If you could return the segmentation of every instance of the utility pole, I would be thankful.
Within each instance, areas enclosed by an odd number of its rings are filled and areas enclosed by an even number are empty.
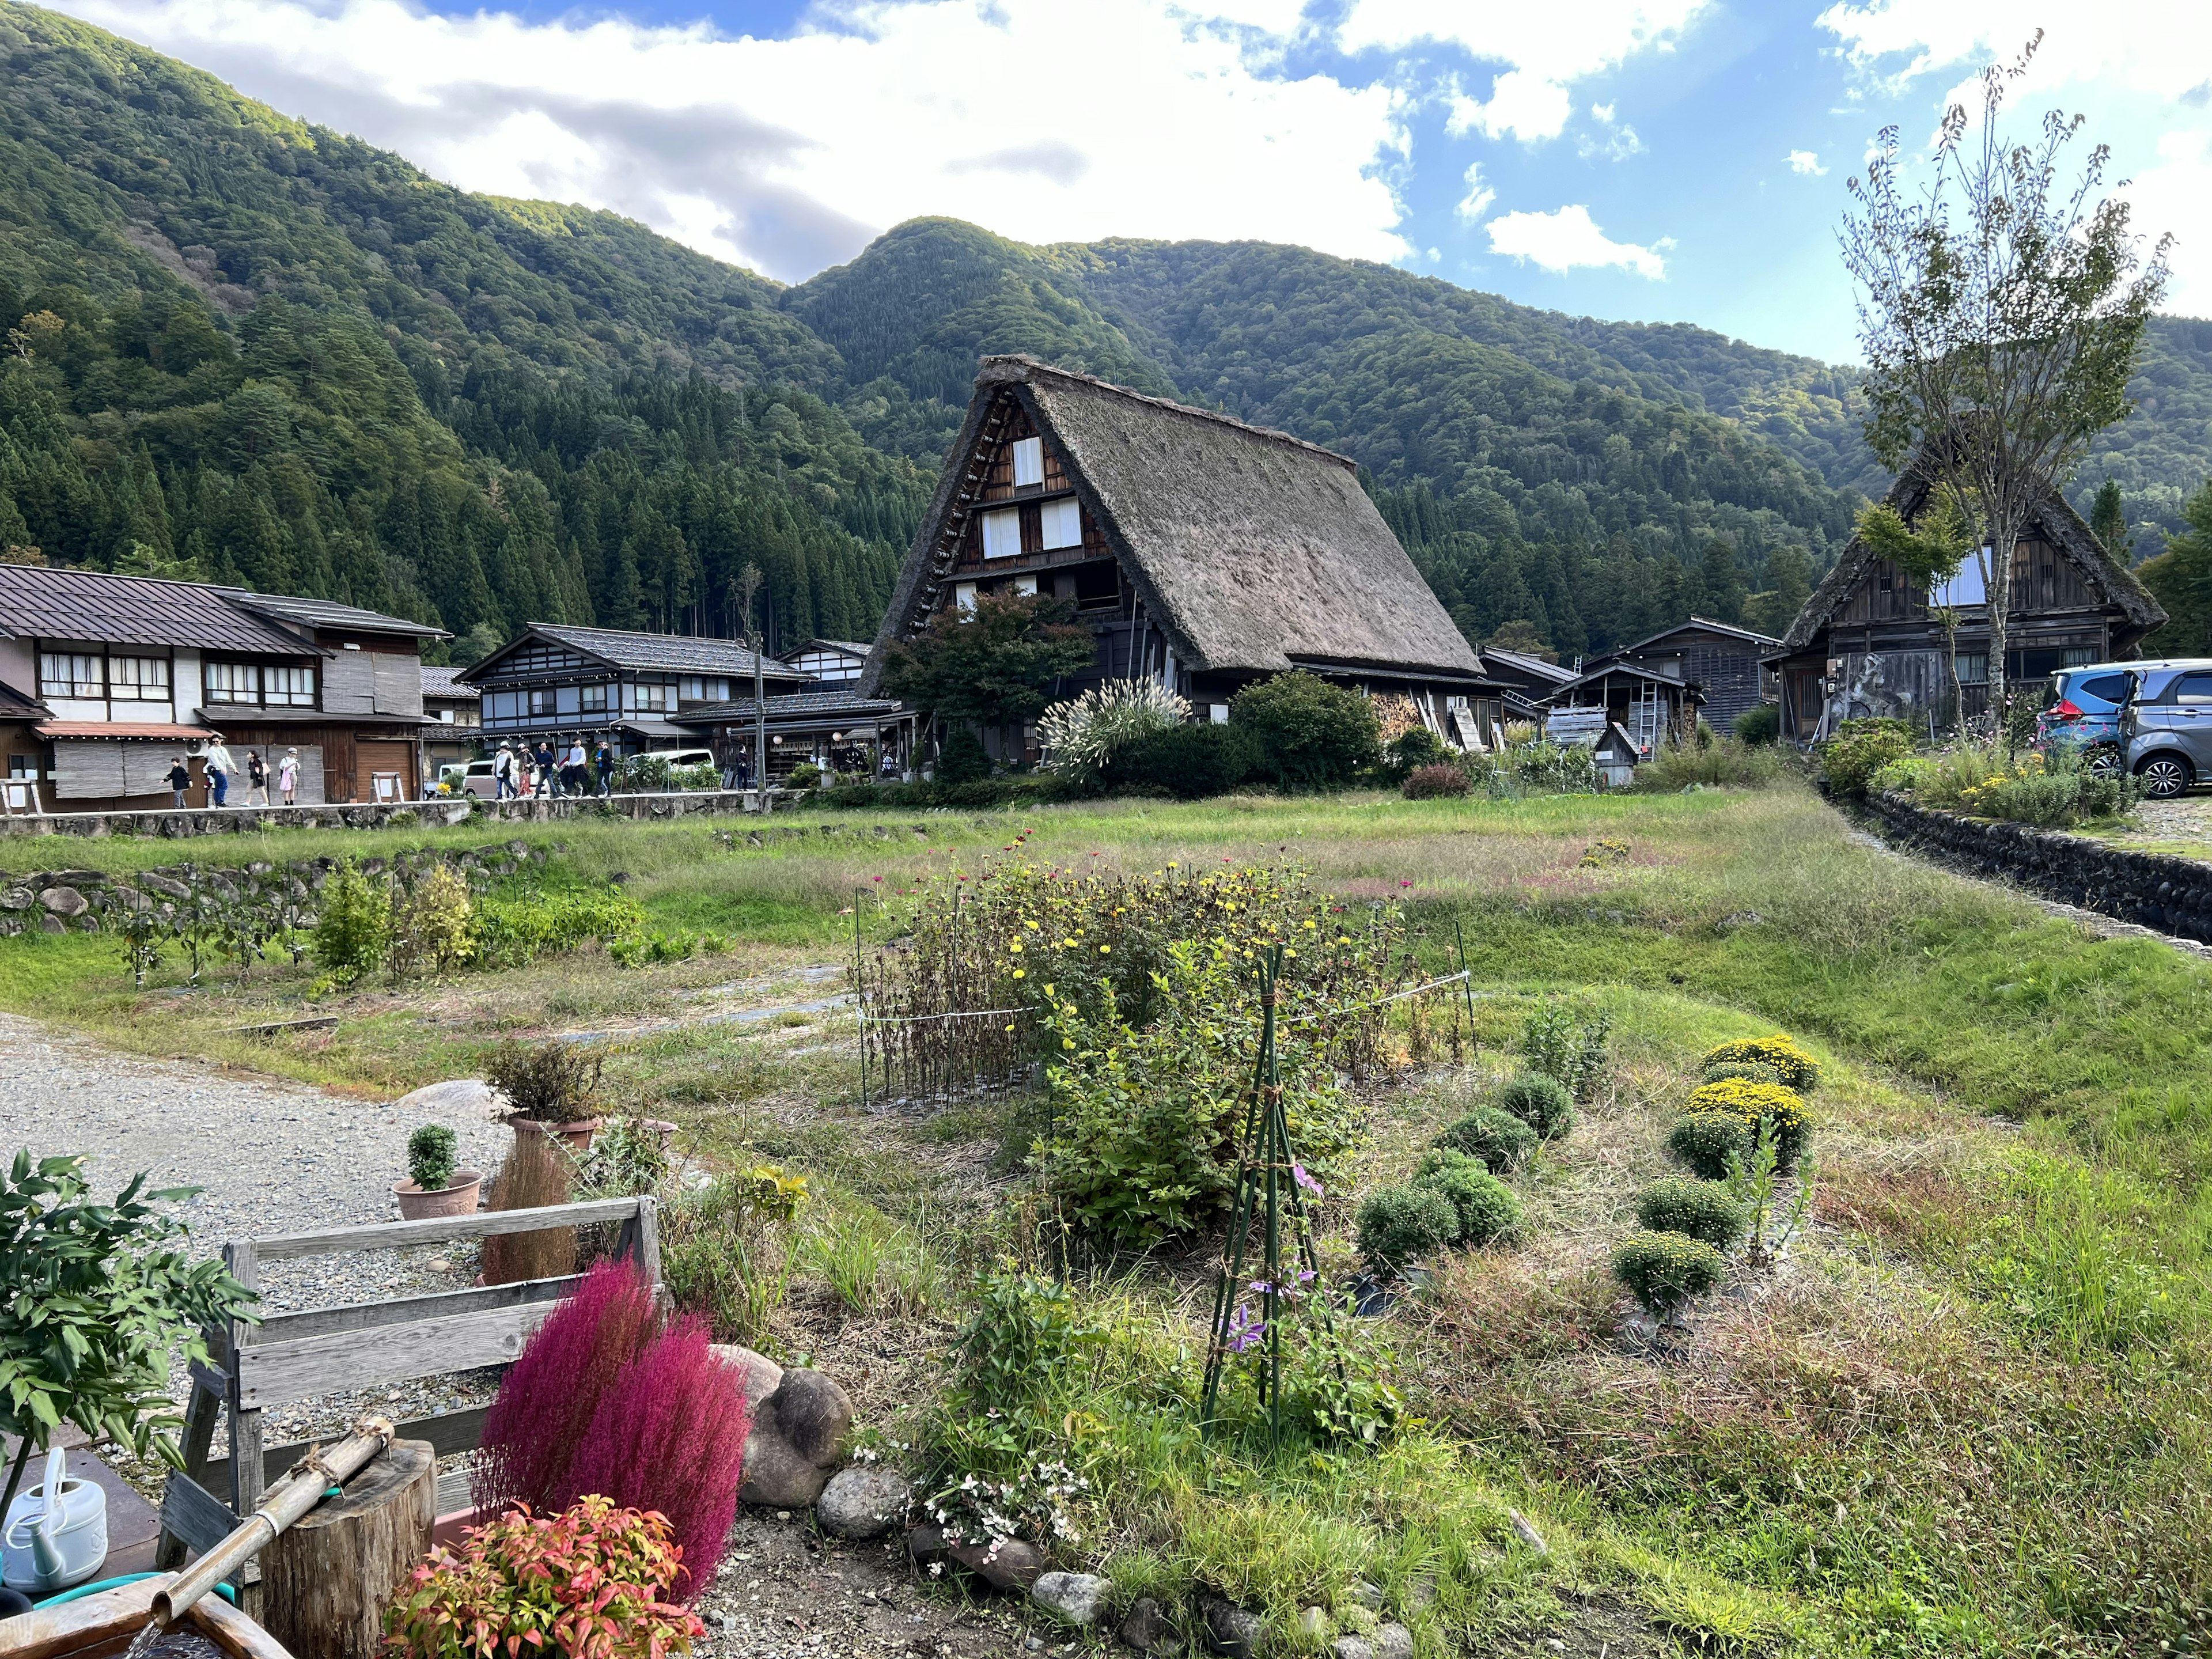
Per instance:
[[[764,577],[757,565],[748,562],[738,578],[741,611],[744,621],[744,635],[752,654],[755,700],[755,728],[753,763],[756,810],[765,815],[767,809],[767,760],[763,668],[761,654],[764,636],[752,628],[752,605]]]

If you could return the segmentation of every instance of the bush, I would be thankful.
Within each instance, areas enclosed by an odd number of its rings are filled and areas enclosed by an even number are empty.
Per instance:
[[[1325,790],[1346,787],[1380,758],[1378,723],[1366,698],[1299,670],[1244,686],[1231,701],[1231,725],[1243,726],[1257,743],[1256,772],[1277,787],[1289,790]]]
[[[472,920],[472,955],[478,963],[492,967],[523,966],[545,954],[572,948],[589,939],[611,940],[644,933],[647,921],[642,909],[617,887],[542,890],[528,886],[483,900],[476,905]]]
[[[449,1184],[457,1167],[458,1138],[453,1129],[441,1124],[431,1123],[420,1126],[410,1133],[407,1145],[410,1180],[423,1192],[441,1191]]]
[[[1202,799],[1231,791],[1253,774],[1257,756],[1251,735],[1232,725],[1185,724],[1166,727],[1133,738],[1114,758],[1106,773],[1107,782],[1115,787],[1158,789],[1182,800]]]
[[[1717,1045],[1704,1055],[1702,1064],[1708,1068],[1724,1064],[1759,1064],[1773,1067],[1779,1075],[1778,1081],[1803,1096],[1815,1091],[1820,1074],[1819,1063],[1783,1034],[1771,1037],[1737,1040]]]
[[[1500,1091],[1498,1100],[1499,1107],[1527,1125],[1543,1140],[1558,1139],[1571,1127],[1574,1117],[1573,1100],[1565,1085],[1554,1078],[1538,1072],[1524,1072],[1508,1081]]]
[[[2021,756],[2014,767],[1996,771],[1979,783],[1959,790],[1958,809],[1972,816],[2043,827],[2068,828],[2091,819],[2118,815],[2134,804],[2137,793],[2134,781],[2118,770],[2098,774],[2078,755],[2045,757],[2031,752]]]
[[[980,738],[972,730],[963,726],[954,731],[941,742],[933,773],[933,781],[943,787],[981,781],[990,777],[993,770],[990,757]]]
[[[1453,750],[1425,726],[1416,725],[1401,732],[1386,745],[1382,769],[1388,778],[1402,782],[1418,771],[1432,767],[1450,765],[1455,757]]]
[[[1741,713],[1734,723],[1734,734],[1740,742],[1749,747],[1758,747],[1773,744],[1778,741],[1780,732],[1780,708],[1776,703],[1761,702]]]
[[[1045,766],[1056,772],[1094,777],[1100,775],[1130,744],[1184,722],[1189,715],[1188,703],[1153,680],[1110,680],[1071,700],[1056,703],[1046,710],[1038,723],[1039,739],[1046,755]]]
[[[1704,1066],[1700,1081],[1709,1083],[1732,1078],[1751,1082],[1785,1086],[1781,1071],[1772,1065],[1759,1062],[1717,1062]]]
[[[486,1068],[486,1082],[506,1097],[515,1115],[548,1123],[579,1122],[593,1115],[597,1104],[597,1091],[602,1061],[596,1058],[587,1060],[578,1047],[553,1039],[526,1043],[510,1037],[501,1043]]]
[[[1784,764],[1771,747],[1753,747],[1733,737],[1711,741],[1709,728],[1699,727],[1699,735],[1707,740],[1690,744],[1668,743],[1660,747],[1651,758],[1635,770],[1634,787],[1643,793],[1672,793],[1694,786],[1748,788],[1771,787],[1785,776]]]
[[[653,1659],[688,1650],[705,1633],[702,1621],[666,1596],[685,1568],[665,1516],[621,1508],[596,1494],[553,1517],[513,1512],[467,1532],[458,1553],[441,1547],[414,1571],[386,1614],[386,1650],[397,1659],[487,1659],[520,1653],[592,1655],[593,1659]]]
[[[708,1318],[715,1340],[759,1346],[769,1338],[769,1322],[783,1300],[794,1257],[793,1222],[810,1199],[806,1177],[787,1175],[775,1164],[738,1169],[701,1188],[683,1191],[662,1212],[664,1275],[675,1307]]]
[[[782,787],[794,790],[811,790],[820,786],[823,777],[822,767],[811,761],[799,763],[786,776]]]
[[[1811,1126],[1802,1097],[1793,1088],[1725,1079],[1700,1085],[1692,1092],[1686,1105],[1692,1113],[1723,1113],[1741,1121],[1748,1137],[1755,1137],[1764,1123],[1775,1138],[1778,1168],[1785,1172],[1794,1166],[1810,1138]]]
[[[1534,1009],[1524,1022],[1522,1047],[1524,1063],[1528,1070],[1551,1077],[1561,1084],[1576,1101],[1588,1101],[1603,1074],[1612,1016],[1602,1012],[1585,1018],[1565,1006],[1553,1002]],[[1584,854],[1584,862],[1590,862],[1597,849],[1608,844],[1601,841]]]
[[[1724,1187],[1714,1182],[1673,1176],[1652,1183],[1638,1195],[1635,1210],[1640,1224],[1650,1231],[1679,1233],[1703,1242],[1723,1251],[1734,1247],[1745,1236],[1746,1218],[1742,1208]]]
[[[1423,766],[1412,771],[1405,780],[1401,792],[1407,799],[1418,799],[1465,796],[1471,792],[1472,783],[1467,774],[1456,765],[1446,763]]]
[[[1494,1174],[1504,1174],[1524,1164],[1538,1147],[1540,1139],[1535,1131],[1512,1113],[1493,1107],[1483,1107],[1468,1113],[1453,1122],[1438,1139],[1437,1146],[1478,1158]]]
[[[325,974],[335,984],[349,985],[372,971],[385,959],[390,909],[386,900],[349,857],[338,865],[328,878],[322,893],[320,912],[313,931],[315,957]]]
[[[1461,1213],[1452,1200],[1429,1186],[1404,1185],[1383,1188],[1372,1194],[1359,1206],[1355,1233],[1360,1252],[1378,1274],[1394,1276],[1415,1258],[1455,1242],[1461,1227]]]
[[[1440,1148],[1426,1153],[1417,1169],[1413,1184],[1443,1194],[1453,1205],[1459,1220],[1455,1243],[1470,1248],[1486,1244],[1518,1223],[1522,1215],[1519,1200],[1479,1159]]]
[[[1613,1273],[1649,1311],[1670,1320],[1686,1302],[1716,1287],[1725,1273],[1724,1258],[1712,1245],[1676,1232],[1644,1232],[1633,1235],[1616,1248],[1612,1262]]]
[[[1018,1272],[987,1272],[978,1278],[974,1310],[956,1339],[957,1364],[952,1403],[975,1413],[1016,1416],[1063,1390],[1073,1379],[1076,1365],[1104,1340],[1105,1331],[1087,1316],[1066,1282]]]
[[[1834,735],[1820,745],[1818,750],[1822,776],[1834,793],[1852,796],[1864,795],[1869,779],[1883,767],[1910,754],[1914,744],[1911,726],[1900,719],[1876,718],[1845,720],[1838,726]]]
[[[1752,1146],[1752,1131],[1740,1118],[1722,1112],[1703,1112],[1686,1115],[1674,1124],[1668,1139],[1668,1148],[1706,1182],[1720,1182],[1729,1177],[1732,1164],[1749,1158]]]

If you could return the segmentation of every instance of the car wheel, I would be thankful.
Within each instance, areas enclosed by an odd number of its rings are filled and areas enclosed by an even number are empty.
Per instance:
[[[2185,758],[2168,753],[2159,753],[2148,757],[2136,767],[2136,775],[2142,781],[2146,795],[2152,799],[2171,799],[2182,794],[2194,781],[2193,769]]]
[[[2103,744],[2091,749],[2088,757],[2088,769],[2093,775],[2102,776],[2114,776],[2123,769],[2124,761],[2120,751],[2115,745]]]

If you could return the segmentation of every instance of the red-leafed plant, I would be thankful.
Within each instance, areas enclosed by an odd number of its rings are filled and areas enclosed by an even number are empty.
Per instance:
[[[617,1503],[651,1508],[665,1515],[688,1567],[687,1577],[672,1593],[687,1603],[711,1582],[737,1507],[750,1415],[740,1373],[715,1358],[708,1324],[696,1315],[674,1320],[601,1398],[568,1474],[571,1491],[602,1494]]]
[[[683,1549],[672,1540],[670,1522],[660,1514],[622,1508],[595,1494],[556,1516],[538,1516],[522,1508],[467,1532],[458,1553],[441,1547],[416,1569],[386,1615],[386,1649],[405,1659],[520,1659],[526,1655],[565,1659],[655,1659],[687,1653],[704,1631],[701,1620],[667,1597],[672,1583],[685,1572]]]
[[[487,1417],[472,1482],[472,1500],[483,1513],[520,1501],[545,1513],[565,1508],[581,1490],[568,1479],[574,1458],[602,1401],[638,1357],[659,1324],[653,1291],[633,1261],[622,1260],[599,1263],[539,1327],[509,1367]]]

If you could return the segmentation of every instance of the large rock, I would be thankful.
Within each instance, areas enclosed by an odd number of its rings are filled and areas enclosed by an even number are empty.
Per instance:
[[[815,1504],[815,1519],[821,1530],[834,1537],[857,1541],[878,1538],[903,1522],[912,1500],[911,1488],[904,1478],[894,1470],[876,1467],[851,1467],[839,1472],[827,1482]]]
[[[47,912],[60,917],[74,917],[84,912],[88,907],[88,902],[82,893],[75,886],[58,885],[46,888],[40,896],[40,902]]]
[[[750,1409],[757,1415],[764,1401],[779,1389],[784,1374],[781,1367],[757,1352],[735,1344],[716,1344],[711,1351],[724,1363],[738,1368],[744,1374],[746,1397]]]
[[[457,1079],[426,1085],[404,1095],[394,1103],[393,1109],[402,1114],[416,1115],[472,1113],[489,1116],[505,1103],[505,1097],[485,1081],[477,1079]]]
[[[1027,1593],[1045,1572],[1048,1562],[1042,1552],[1022,1540],[1001,1539],[988,1545],[951,1545],[947,1555],[996,1589],[1007,1593]]]
[[[810,1368],[786,1370],[773,1394],[755,1404],[752,1426],[746,1443],[741,1501],[751,1505],[777,1508],[811,1507],[822,1492],[840,1457],[852,1418],[852,1405],[844,1390],[826,1375]]]
[[[933,1522],[922,1522],[910,1529],[906,1535],[906,1547],[910,1559],[918,1566],[925,1566],[943,1560],[949,1547],[942,1528]]]
[[[1370,1638],[1374,1659],[1413,1659],[1413,1644],[1410,1631],[1402,1623],[1390,1622],[1381,1626]]]
[[[1201,1595],[1197,1604],[1207,1649],[1229,1659],[1254,1659],[1261,1642],[1264,1626],[1261,1616],[1218,1595]]]
[[[1146,1654],[1167,1654],[1181,1646],[1177,1632],[1157,1601],[1151,1597],[1139,1598],[1121,1623],[1117,1632],[1124,1644]]]
[[[1085,1628],[1099,1622],[1103,1616],[1110,1584],[1104,1577],[1092,1574],[1052,1571],[1041,1574],[1030,1588],[1031,1601],[1067,1624]]]
[[[1331,1644],[1330,1652],[1334,1659],[1375,1659],[1374,1650],[1369,1641],[1357,1635],[1346,1634],[1338,1636]]]

